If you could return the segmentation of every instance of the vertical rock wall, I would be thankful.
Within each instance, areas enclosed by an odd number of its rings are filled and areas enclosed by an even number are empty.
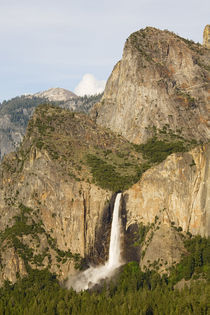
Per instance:
[[[141,180],[124,193],[127,198],[127,226],[136,222],[142,222],[145,224],[152,223],[157,215],[161,219],[161,223],[170,226],[172,221],[178,227],[180,226],[185,232],[189,231],[193,234],[199,234],[203,236],[210,236],[210,166],[210,145],[205,145],[200,147],[195,148],[191,152],[182,154],[180,153],[170,155],[165,161],[144,173]]]
[[[206,26],[203,33],[203,44],[206,48],[210,48],[210,25],[206,25]]]

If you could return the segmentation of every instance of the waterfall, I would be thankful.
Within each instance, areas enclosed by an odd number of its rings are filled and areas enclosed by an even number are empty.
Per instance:
[[[115,200],[111,229],[110,243],[109,248],[109,257],[107,262],[103,265],[95,267],[90,267],[83,272],[78,273],[80,274],[74,276],[70,276],[66,284],[68,288],[72,287],[74,290],[79,291],[89,289],[100,282],[100,281],[104,279],[109,278],[114,274],[116,269],[122,264],[121,258],[120,237],[120,223],[119,212],[121,196],[121,193],[118,193]]]
[[[121,196],[121,193],[118,193],[115,200],[113,215],[112,221],[111,232],[110,242],[109,253],[109,257],[108,262],[107,262],[110,267],[113,266],[113,267],[116,266],[116,267],[120,265],[120,227],[119,212]]]

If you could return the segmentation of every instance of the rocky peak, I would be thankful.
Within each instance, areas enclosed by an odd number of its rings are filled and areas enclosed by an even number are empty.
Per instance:
[[[203,44],[206,48],[210,48],[210,25],[206,25],[206,26],[203,33]]]
[[[66,89],[60,88],[51,88],[47,90],[42,92],[36,93],[34,96],[47,98],[50,101],[58,102],[62,101],[66,101],[70,100],[74,98],[77,98],[77,95],[70,91]]]
[[[96,104],[92,112],[92,116],[96,118],[97,123],[110,128],[112,130],[123,135],[127,139],[135,143],[140,143],[144,142],[151,137],[151,131],[153,127],[161,130],[167,126],[174,132],[186,138],[205,142],[209,137],[209,123],[208,112],[210,108],[209,98],[210,84],[209,86],[210,51],[201,45],[180,37],[166,30],[162,31],[150,27],[136,32],[130,35],[125,44],[122,60],[115,66],[107,83],[103,97],[100,103]]]

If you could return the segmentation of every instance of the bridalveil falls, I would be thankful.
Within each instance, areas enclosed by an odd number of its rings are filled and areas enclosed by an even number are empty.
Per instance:
[[[74,290],[79,291],[89,289],[100,282],[100,281],[104,279],[109,278],[114,274],[116,269],[122,264],[121,256],[120,235],[120,226],[121,228],[119,213],[120,203],[121,197],[121,193],[118,193],[115,200],[111,229],[110,243],[109,248],[109,254],[108,261],[103,265],[89,268],[83,272],[82,272],[77,275],[70,277],[67,283],[68,288],[72,287]]]

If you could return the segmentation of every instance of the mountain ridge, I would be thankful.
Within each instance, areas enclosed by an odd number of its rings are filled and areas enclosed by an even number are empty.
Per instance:
[[[49,90],[39,93],[32,95],[25,95],[11,99],[12,100],[4,101],[0,106],[0,161],[4,155],[17,149],[23,138],[25,133],[27,124],[35,109],[39,104],[49,103],[49,100],[47,96],[49,96],[51,100],[50,102],[53,104],[69,110],[74,111],[88,112],[95,102],[96,102],[100,99],[101,95],[91,96],[78,97],[68,90],[54,88]],[[54,94],[51,94],[53,90]]]
[[[152,27],[148,27],[130,35],[125,44],[123,54],[121,61],[116,64],[109,78],[101,101],[92,108],[92,117],[96,119],[97,123],[107,127],[116,132],[121,134],[130,141],[138,144],[145,142],[151,137],[153,127],[161,129],[168,125],[174,133],[182,135],[185,138],[204,142],[208,140],[210,136],[209,128],[210,124],[209,118],[210,104],[209,100],[210,86],[209,70],[210,50],[200,45],[180,37],[169,31],[161,31]]]

